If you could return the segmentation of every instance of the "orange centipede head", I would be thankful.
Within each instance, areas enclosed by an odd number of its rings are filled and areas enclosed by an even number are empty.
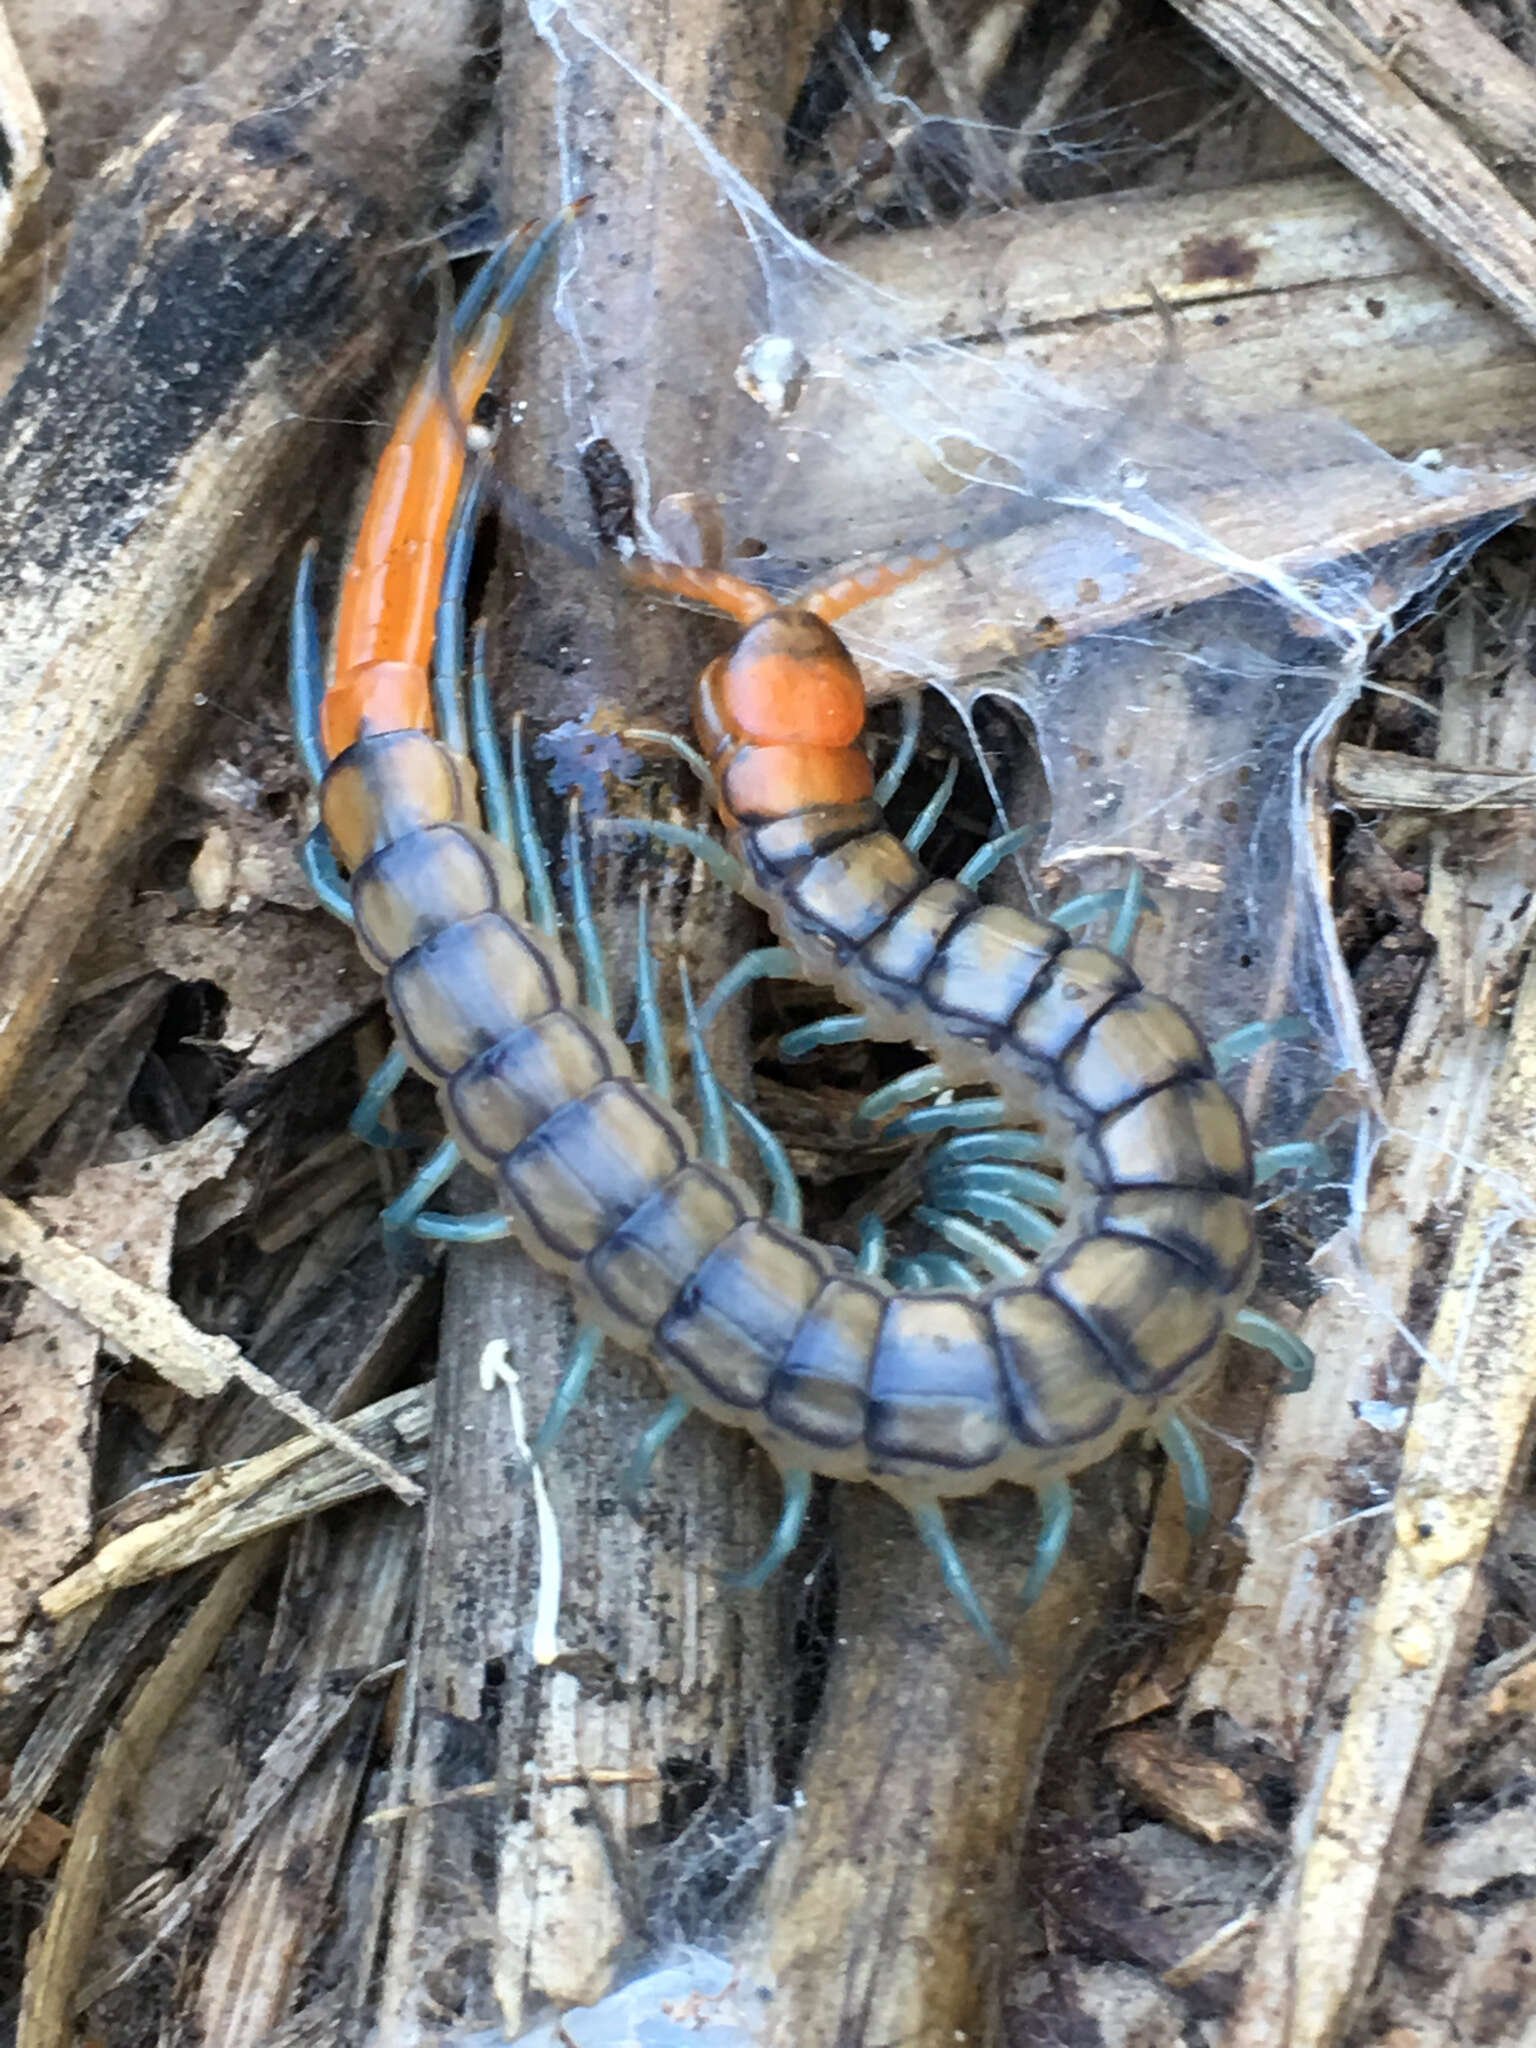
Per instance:
[[[854,745],[864,727],[865,703],[862,681],[853,660],[834,630],[808,611],[785,609],[775,611],[747,629],[730,655],[710,665],[696,696],[696,721],[701,739],[712,756],[728,740],[758,746],[784,745],[841,750]]]

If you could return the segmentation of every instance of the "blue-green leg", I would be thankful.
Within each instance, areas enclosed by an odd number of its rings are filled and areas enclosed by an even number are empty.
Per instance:
[[[887,1234],[884,1222],[877,1214],[865,1215],[860,1225],[859,1244],[855,1268],[862,1274],[877,1276],[884,1270],[887,1251]]]
[[[657,729],[637,728],[626,728],[618,735],[622,741],[653,745],[665,748],[687,765],[713,799],[716,791],[716,782],[713,772],[701,752],[683,736]]]
[[[1330,1168],[1329,1156],[1322,1146],[1306,1141],[1294,1141],[1265,1148],[1256,1153],[1254,1161],[1254,1177],[1256,1185],[1263,1185],[1289,1170],[1320,1176],[1326,1175]]]
[[[553,1446],[573,1410],[580,1400],[601,1351],[604,1337],[600,1329],[585,1324],[576,1333],[559,1386],[532,1444],[531,1455],[533,1464],[539,1464]]]
[[[889,1278],[896,1287],[927,1290],[940,1289],[972,1294],[979,1291],[981,1283],[962,1262],[943,1253],[929,1252],[892,1262]]]
[[[726,1094],[724,1099],[729,1110],[748,1133],[770,1182],[771,1194],[771,1212],[773,1219],[798,1232],[803,1225],[803,1207],[800,1184],[783,1145],[775,1133],[749,1108],[731,1095]]]
[[[1204,1533],[1210,1521],[1211,1499],[1209,1477],[1201,1450],[1189,1428],[1178,1415],[1168,1415],[1159,1425],[1156,1432],[1158,1441],[1178,1473],[1184,1502],[1186,1527],[1191,1539],[1198,1540]]]
[[[626,1468],[620,1487],[620,1497],[626,1507],[635,1510],[649,1482],[653,1465],[661,1449],[690,1413],[691,1404],[685,1396],[673,1395],[654,1422],[644,1431]]]
[[[1068,1203],[1064,1184],[1037,1169],[1005,1160],[977,1160],[970,1163],[958,1163],[937,1151],[925,1164],[923,1186],[933,1199],[954,1207],[954,1199],[977,1192],[1010,1195],[1048,1209],[1064,1211]]]
[[[1268,1351],[1285,1370],[1290,1380],[1289,1393],[1301,1393],[1312,1385],[1316,1359],[1311,1349],[1299,1336],[1260,1312],[1244,1308],[1233,1320],[1234,1333],[1249,1343]]]
[[[735,1590],[755,1590],[761,1588],[792,1552],[800,1538],[812,1490],[811,1473],[798,1469],[791,1469],[783,1473],[784,1501],[779,1520],[770,1543],[756,1563],[744,1571],[722,1573],[721,1578],[724,1585]]]
[[[1038,1600],[1060,1559],[1068,1537],[1073,1513],[1073,1498],[1066,1480],[1057,1480],[1042,1489],[1037,1496],[1041,1524],[1034,1555],[1021,1596],[1021,1608],[1028,1609]]]
[[[589,884],[581,840],[581,817],[579,799],[573,794],[568,805],[565,852],[572,909],[572,924],[581,965],[583,995],[587,1006],[607,1022],[612,1022],[612,1000],[601,942],[591,903]]]
[[[370,1078],[351,1115],[348,1128],[352,1135],[364,1144],[380,1149],[401,1149],[411,1141],[384,1127],[381,1113],[403,1080],[409,1068],[404,1054],[397,1043]]]
[[[942,1066],[931,1064],[910,1071],[874,1091],[861,1102],[852,1119],[853,1132],[860,1135],[869,1133],[877,1122],[889,1111],[923,1099],[947,1086]]]
[[[1026,1281],[1033,1270],[1023,1258],[978,1226],[927,1205],[920,1205],[912,1211],[914,1219],[923,1223],[968,1257],[979,1259],[995,1279],[1002,1281]]]
[[[381,1212],[380,1225],[386,1248],[392,1258],[400,1258],[404,1249],[404,1241],[419,1225],[426,1202],[451,1175],[459,1161],[460,1155],[456,1143],[446,1138],[437,1147],[398,1197]]]
[[[825,1018],[787,1033],[780,1041],[779,1052],[784,1061],[795,1062],[822,1048],[858,1042],[868,1037],[870,1020],[865,1014],[847,1013]]]
[[[558,915],[547,862],[534,815],[525,759],[523,714],[519,712],[513,716],[511,736],[513,835],[516,854],[523,873],[528,896],[529,914],[536,928],[549,937],[558,932]]]
[[[646,1080],[649,1087],[666,1101],[672,1100],[673,1076],[660,1000],[655,958],[650,945],[649,920],[649,887],[643,884],[640,894],[637,922],[636,955],[636,1022],[644,1053]]]
[[[412,1233],[421,1238],[450,1243],[481,1244],[501,1241],[512,1235],[512,1225],[505,1213],[499,1210],[481,1211],[466,1216],[424,1210],[416,1216],[411,1226]]]
[[[662,844],[683,849],[702,862],[734,893],[743,893],[749,878],[746,870],[729,850],[703,830],[666,821],[644,818],[607,817],[595,822],[594,829],[605,834],[648,838]]]
[[[1268,1044],[1311,1040],[1316,1036],[1310,1021],[1300,1016],[1287,1016],[1278,1019],[1254,1022],[1234,1029],[1213,1043],[1210,1049],[1216,1074],[1220,1078]]]
[[[926,1205],[915,1210],[914,1215],[925,1221],[942,1214],[957,1222],[954,1212],[959,1211],[983,1221],[1000,1225],[1011,1232],[1027,1249],[1041,1253],[1055,1243],[1058,1235],[1057,1224],[1037,1210],[1008,1195],[974,1189],[952,1192],[943,1209]]]
[[[316,545],[312,540],[304,549],[296,581],[290,616],[289,651],[289,692],[296,739],[302,763],[313,785],[318,788],[328,767],[322,739],[320,715],[324,681],[314,589]]]
[[[994,872],[1003,860],[1019,852],[1039,834],[1039,825],[1029,825],[1013,829],[982,846],[958,873],[956,880],[962,886],[974,889]]]
[[[936,1130],[978,1131],[991,1129],[1006,1123],[1010,1113],[1006,1104],[997,1097],[980,1097],[915,1109],[886,1126],[880,1136],[886,1141],[918,1137]]]
[[[317,826],[307,837],[301,850],[301,866],[310,885],[322,907],[350,928],[355,922],[349,892],[341,876],[324,826]]]
[[[1144,880],[1140,866],[1133,866],[1122,896],[1120,907],[1107,942],[1107,950],[1119,957],[1126,957],[1130,950],[1144,905]]]
[[[947,1529],[942,1510],[937,1504],[928,1504],[911,1510],[913,1521],[923,1542],[938,1561],[946,1587],[959,1604],[1002,1670],[1009,1670],[1010,1662],[1006,1649],[977,1597]]]
[[[727,1167],[730,1163],[730,1148],[723,1093],[715,1073],[694,1002],[686,966],[680,963],[679,970],[695,1087],[700,1111],[700,1154],[711,1163]]]
[[[876,803],[883,809],[887,806],[898,790],[914,758],[921,725],[921,704],[919,696],[914,692],[903,696],[900,703],[901,730],[897,749],[891,763],[877,781],[874,793]]]
[[[742,958],[722,977],[700,1008],[701,1028],[709,1030],[727,1003],[739,992],[757,979],[800,979],[801,971],[797,955],[787,947],[775,946],[757,949]]]
[[[917,854],[931,835],[947,807],[958,776],[959,762],[952,757],[941,785],[905,834],[903,842],[909,852]]]

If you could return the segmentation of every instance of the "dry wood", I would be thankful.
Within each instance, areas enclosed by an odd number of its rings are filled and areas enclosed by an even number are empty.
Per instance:
[[[1536,74],[1459,0],[1414,0],[1406,8],[1394,0],[1345,0],[1344,13],[1354,31],[1421,97],[1459,121],[1494,158],[1510,158],[1525,165],[1536,163]]]
[[[103,1751],[74,1823],[74,1834],[62,1864],[43,1934],[28,1962],[17,2048],[65,2048],[74,2038],[73,2007],[110,1871],[109,1832],[118,1807],[138,1789],[151,1758],[193,1693],[224,1638],[248,1602],[273,1559],[275,1537],[246,1546],[222,1571],[159,1665],[136,1696]]]
[[[39,1025],[58,1003],[65,966],[92,924],[95,903],[196,726],[199,692],[211,693],[248,623],[250,606],[310,502],[328,439],[310,420],[336,413],[331,394],[355,389],[385,333],[376,320],[384,278],[399,278],[390,240],[420,227],[414,167],[454,115],[470,7],[405,0],[272,0],[227,61],[106,170],[71,238],[67,268],[29,356],[0,409],[0,558],[5,564],[0,656],[0,735],[8,762],[7,803],[0,821],[0,1090],[12,1085]],[[78,431],[81,404],[91,405],[91,432]]]
[[[318,1440],[344,1453],[406,1502],[421,1499],[420,1487],[371,1449],[252,1365],[232,1340],[198,1331],[165,1295],[132,1280],[41,1226],[24,1208],[0,1196],[0,1256],[16,1258],[21,1275],[131,1355],[138,1357],[178,1388],[197,1397],[207,1397],[234,1383],[245,1387]]]
[[[4,259],[19,226],[47,179],[46,151],[48,137],[43,117],[3,8],[0,8],[0,135],[5,151],[3,187],[0,191],[0,260]]]
[[[1528,335],[1536,334],[1536,222],[1445,119],[1412,92],[1390,63],[1321,0],[1174,0],[1180,11],[1293,119],[1391,205],[1451,263],[1515,319]]]
[[[1340,800],[1369,808],[1439,813],[1528,808],[1536,804],[1536,774],[1468,767],[1344,743],[1334,751],[1332,779],[1334,793]]]

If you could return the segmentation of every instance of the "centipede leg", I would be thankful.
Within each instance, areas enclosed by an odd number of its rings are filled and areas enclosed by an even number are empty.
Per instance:
[[[975,1097],[961,1101],[918,1108],[893,1121],[881,1133],[883,1139],[889,1141],[918,1137],[936,1130],[949,1129],[968,1131],[990,1130],[1007,1122],[1011,1111],[999,1097]]]
[[[1309,1141],[1294,1141],[1263,1148],[1254,1157],[1254,1179],[1256,1184],[1263,1185],[1288,1170],[1325,1175],[1331,1165],[1325,1148]]]
[[[692,743],[682,736],[658,729],[638,728],[626,728],[618,735],[625,743],[634,742],[662,747],[684,762],[697,778],[713,802],[717,791],[716,778],[704,756]]]
[[[296,581],[290,617],[289,656],[289,688],[295,734],[302,763],[312,783],[318,788],[329,766],[322,741],[320,709],[325,686],[314,588],[316,544],[311,540],[304,549]]]
[[[912,1519],[922,1540],[938,1562],[946,1587],[959,1604],[1003,1671],[1009,1670],[1010,1662],[1006,1649],[977,1597],[947,1529],[942,1510],[935,1502],[912,1509]]]
[[[402,1193],[381,1212],[380,1225],[386,1248],[392,1259],[399,1261],[403,1256],[406,1238],[419,1227],[426,1202],[452,1174],[460,1159],[458,1147],[452,1140],[443,1140],[418,1170]],[[442,1219],[452,1221],[471,1219]]]
[[[324,827],[318,825],[306,839],[301,850],[300,860],[305,876],[322,907],[348,927],[355,923],[349,892],[339,870]]]
[[[942,1205],[931,1202],[913,1213],[926,1222],[930,1216],[943,1215],[953,1219],[956,1211],[972,1216],[983,1222],[998,1224],[1012,1233],[1027,1249],[1040,1252],[1048,1248],[1058,1236],[1057,1224],[1038,1210],[1009,1195],[975,1188],[952,1192]]]
[[[1003,1160],[962,1163],[936,1155],[925,1163],[923,1186],[928,1196],[941,1206],[963,1206],[964,1197],[977,1193],[1010,1195],[1040,1208],[1062,1210],[1066,1205],[1066,1192],[1063,1183],[1033,1168]]]
[[[784,1036],[779,1045],[779,1054],[785,1061],[796,1062],[825,1047],[859,1042],[868,1036],[870,1021],[869,1016],[859,1013],[846,1013],[832,1016],[794,1030]]]
[[[728,1166],[730,1162],[729,1130],[726,1120],[724,1094],[719,1084],[700,1024],[686,967],[680,963],[679,970],[695,1087],[700,1111],[700,1155],[713,1164]]]
[[[530,915],[537,929],[549,937],[557,933],[559,920],[544,850],[534,815],[525,762],[523,713],[513,715],[511,740],[513,832],[516,854],[524,875]],[[482,643],[477,635],[477,657]]]
[[[565,839],[567,882],[571,895],[572,923],[581,965],[583,993],[586,1005],[606,1022],[611,1022],[613,1014],[611,995],[600,936],[592,909],[588,879],[581,841],[579,799],[573,795],[569,803]]]
[[[879,1216],[871,1214],[864,1217],[860,1225],[859,1246],[856,1262],[857,1270],[863,1274],[877,1276],[884,1271],[887,1249],[887,1236],[885,1224]]]
[[[633,1512],[649,1482],[654,1462],[660,1451],[690,1413],[692,1405],[684,1395],[673,1395],[655,1421],[644,1431],[626,1468],[620,1487],[620,1499]]]
[[[1028,1280],[1031,1268],[1023,1258],[978,1226],[927,1205],[920,1205],[912,1211],[914,1219],[925,1224],[958,1250],[982,1262],[995,1279],[1008,1282],[1018,1282]]]
[[[604,1338],[602,1331],[585,1324],[576,1331],[565,1370],[550,1406],[534,1439],[531,1452],[532,1462],[538,1465],[554,1445],[571,1413],[579,1402],[601,1351]]]
[[[1020,1606],[1026,1610],[1037,1601],[1060,1559],[1069,1534],[1073,1511],[1073,1496],[1065,1480],[1057,1480],[1041,1490],[1037,1497],[1041,1524],[1034,1555],[1021,1596]]]
[[[942,1253],[924,1253],[895,1262],[890,1269],[890,1277],[894,1285],[903,1288],[911,1286],[927,1289],[947,1289],[967,1293],[978,1293],[981,1284],[975,1275],[959,1260]]]
[[[1002,1130],[994,1132],[985,1131],[946,1140],[932,1151],[926,1163],[927,1172],[935,1175],[976,1162],[1000,1160],[1005,1162],[1038,1160],[1053,1157],[1055,1148],[1041,1133]]]
[[[793,1551],[800,1538],[812,1490],[811,1473],[797,1468],[783,1472],[784,1502],[778,1523],[768,1546],[753,1566],[742,1571],[721,1573],[721,1582],[730,1589],[743,1591],[760,1589]]]
[[[853,1130],[856,1135],[867,1135],[888,1111],[918,1101],[943,1089],[947,1084],[942,1067],[931,1064],[910,1071],[871,1093],[859,1105],[853,1116]]]
[[[1243,1309],[1233,1319],[1233,1332],[1249,1343],[1265,1350],[1285,1369],[1290,1381],[1289,1392],[1300,1393],[1311,1386],[1315,1368],[1315,1357],[1310,1347],[1294,1333],[1257,1310]]]
[[[722,977],[700,1008],[701,1028],[709,1030],[727,1003],[746,986],[758,979],[801,979],[801,972],[798,957],[790,948],[774,946],[757,949],[744,956]]]
[[[609,817],[596,821],[595,829],[607,834],[649,838],[661,844],[680,848],[691,853],[706,866],[734,893],[743,893],[749,880],[746,870],[729,850],[703,830],[656,819]]]
[[[1201,1450],[1187,1424],[1177,1414],[1165,1416],[1156,1432],[1158,1441],[1178,1473],[1184,1502],[1186,1527],[1191,1539],[1198,1540],[1208,1527],[1211,1509],[1211,1495],[1209,1477]]]
[[[1312,1040],[1316,1036],[1313,1027],[1307,1018],[1293,1015],[1271,1020],[1257,1021],[1234,1029],[1212,1043],[1210,1048],[1214,1070],[1219,1078],[1269,1044]]]
[[[803,1205],[799,1182],[784,1146],[775,1133],[747,1106],[728,1093],[725,1097],[726,1106],[747,1131],[769,1180],[771,1192],[771,1212],[773,1219],[798,1232],[803,1222]]]
[[[876,802],[882,809],[886,808],[902,783],[914,757],[921,726],[921,702],[915,692],[902,697],[900,705],[901,731],[896,753],[891,763],[877,781],[874,794]]]
[[[957,758],[952,757],[941,785],[902,838],[909,853],[919,852],[935,828],[947,807],[958,777],[959,766]]]
[[[484,471],[476,464],[466,476],[447,539],[445,567],[435,619],[431,674],[432,703],[440,740],[460,756],[468,750],[462,679],[464,639],[464,602],[485,480]],[[481,788],[490,829],[497,830],[490,818],[491,803]]]
[[[1123,958],[1129,954],[1144,905],[1144,882],[1141,867],[1133,865],[1122,895],[1122,901],[1106,945],[1109,952]]]
[[[959,885],[973,889],[991,875],[1003,860],[1020,851],[1038,835],[1040,829],[1036,824],[1013,829],[982,846],[961,869],[956,878]]]
[[[666,1101],[672,1100],[673,1076],[660,1000],[655,959],[650,945],[649,926],[649,888],[642,885],[637,920],[636,949],[636,1022],[644,1053],[647,1084]]]
[[[408,1070],[405,1055],[397,1044],[376,1069],[366,1085],[349,1119],[348,1127],[351,1134],[365,1145],[380,1149],[401,1149],[407,1147],[411,1141],[387,1129],[382,1121],[382,1111],[402,1082]]]

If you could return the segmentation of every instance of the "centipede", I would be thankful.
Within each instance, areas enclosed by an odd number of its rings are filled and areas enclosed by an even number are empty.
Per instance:
[[[1041,1523],[1025,1598],[1038,1594],[1069,1533],[1072,1477],[1141,1431],[1157,1437],[1178,1470],[1193,1524],[1204,1511],[1200,1454],[1179,1411],[1211,1378],[1228,1335],[1268,1349],[1299,1385],[1311,1358],[1293,1334],[1247,1306],[1258,1267],[1255,1188],[1282,1160],[1259,1153],[1221,1076],[1269,1027],[1210,1045],[1177,1004],[1144,988],[1128,958],[1140,892],[1123,890],[1108,944],[1087,943],[1066,911],[1054,921],[981,897],[979,886],[1019,837],[997,839],[954,880],[932,876],[887,821],[866,741],[865,689],[834,621],[940,557],[918,554],[842,576],[788,603],[730,574],[637,557],[624,570],[636,590],[705,604],[741,629],[693,694],[697,753],[726,837],[706,857],[767,914],[781,942],[727,977],[732,989],[774,967],[825,984],[854,1009],[824,1033],[912,1042],[932,1059],[865,1107],[944,1122],[948,1134],[927,1166],[931,1218],[960,1250],[974,1248],[957,1212],[1009,1222],[1039,1255],[1033,1264],[991,1240],[985,1280],[946,1260],[888,1266],[882,1232],[867,1229],[856,1254],[806,1235],[782,1147],[713,1081],[702,1013],[686,991],[699,1129],[671,1101],[669,1058],[645,945],[636,995],[643,1072],[617,1030],[588,903],[574,906],[582,981],[561,948],[516,725],[508,778],[476,634],[465,697],[465,588],[483,484],[463,424],[491,384],[531,279],[579,206],[498,246],[459,302],[447,342],[418,376],[379,464],[342,584],[329,677],[321,654],[313,543],[304,552],[291,611],[290,678],[298,747],[319,799],[304,865],[323,904],[347,922],[382,986],[396,1042],[352,1118],[358,1135],[380,1136],[380,1109],[410,1070],[434,1090],[447,1134],[384,1216],[386,1232],[463,1242],[507,1236],[568,1285],[581,1326],[570,1366],[533,1448],[543,1456],[576,1403],[605,1338],[652,1361],[670,1396],[635,1452],[633,1485],[690,1412],[749,1433],[782,1475],[785,1505],[767,1552],[738,1582],[759,1585],[796,1544],[816,1478],[873,1483],[902,1503],[956,1598],[995,1654],[1004,1654],[947,1529],[944,1503],[1007,1483],[1035,1494]],[[428,1204],[461,1161],[494,1184],[497,1206],[477,1216],[438,1213]],[[730,1164],[732,1111],[771,1169],[767,1198]],[[925,1092],[980,1085],[994,1094],[913,1111]],[[1059,1223],[1030,1204],[1058,1195]]]

